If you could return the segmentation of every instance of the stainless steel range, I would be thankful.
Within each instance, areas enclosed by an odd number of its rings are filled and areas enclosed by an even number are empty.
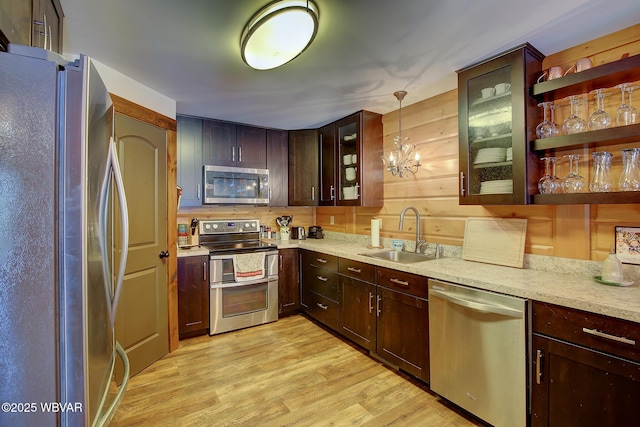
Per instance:
[[[210,250],[210,335],[216,334],[276,321],[278,317],[278,255],[277,246],[260,240],[260,227],[259,220],[201,220],[199,226],[199,244]]]

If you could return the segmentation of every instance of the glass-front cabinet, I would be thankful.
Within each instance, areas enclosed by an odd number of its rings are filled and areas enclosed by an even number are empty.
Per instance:
[[[460,179],[459,204],[528,204],[536,190],[528,185],[529,178],[537,175],[538,161],[528,148],[532,128],[534,132],[538,118],[535,99],[529,96],[529,88],[540,74],[543,55],[530,45],[526,44],[498,56],[458,71]]]
[[[360,192],[360,184],[357,179],[358,175],[359,139],[358,130],[358,119],[345,124],[337,126],[337,135],[339,170],[337,176],[338,192],[337,196],[339,202],[353,201],[358,199]]]

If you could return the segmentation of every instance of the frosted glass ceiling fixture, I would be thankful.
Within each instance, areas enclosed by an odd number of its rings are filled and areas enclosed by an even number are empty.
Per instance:
[[[268,4],[261,9],[248,21],[241,35],[241,52],[243,61],[253,68],[260,70],[266,70],[278,67],[292,60],[302,53],[311,43],[314,39],[318,30],[319,10],[314,0],[277,0]]]
[[[404,177],[407,173],[416,174],[420,165],[420,155],[416,150],[415,145],[407,144],[403,144],[401,115],[402,105],[402,101],[407,94],[407,91],[396,91],[393,95],[397,98],[400,104],[398,115],[399,117],[398,134],[394,139],[395,148],[386,155],[381,157],[386,168],[393,176]]]

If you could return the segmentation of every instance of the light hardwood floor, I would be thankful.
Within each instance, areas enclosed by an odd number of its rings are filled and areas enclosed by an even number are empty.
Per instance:
[[[206,336],[180,341],[180,348],[144,370],[130,380],[124,399],[111,425],[116,426],[358,426],[478,426],[483,424],[465,417],[443,402],[424,385],[373,360],[357,348],[343,341],[301,315],[297,315],[269,324],[211,337]]]

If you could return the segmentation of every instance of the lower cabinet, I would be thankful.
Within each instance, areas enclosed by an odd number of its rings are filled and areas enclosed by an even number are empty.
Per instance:
[[[376,352],[376,296],[377,292],[375,282],[375,266],[341,258],[339,262],[340,316],[340,333],[354,342],[372,352]]]
[[[179,257],[177,270],[178,272],[178,305],[179,339],[206,334],[209,327],[209,294],[208,267],[209,256],[199,256]]]
[[[302,258],[302,281],[301,304],[305,312],[309,315],[332,329],[338,331],[339,292],[337,267],[338,263],[338,257],[310,251],[303,251]]]
[[[299,275],[298,258],[298,249],[295,248],[279,249],[278,284],[278,313],[280,317],[290,315],[298,312],[300,304],[299,293],[299,286],[298,279]]]
[[[531,403],[531,426],[617,426],[636,426],[640,418],[640,331],[635,323],[549,304],[533,302],[533,321]]]

